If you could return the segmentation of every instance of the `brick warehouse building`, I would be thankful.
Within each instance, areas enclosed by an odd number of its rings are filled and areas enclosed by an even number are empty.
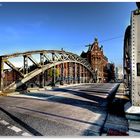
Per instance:
[[[87,52],[84,52],[84,50],[81,54],[81,57],[85,58],[91,65],[93,69],[97,74],[97,81],[95,82],[107,82],[109,81],[108,76],[109,75],[108,70],[108,65],[109,67],[108,63],[109,65],[108,58],[104,55],[103,50],[103,46],[99,47],[99,44],[97,39],[96,37],[93,43],[93,44],[87,46],[89,47]],[[112,71],[112,75],[115,75],[113,74],[114,72]]]

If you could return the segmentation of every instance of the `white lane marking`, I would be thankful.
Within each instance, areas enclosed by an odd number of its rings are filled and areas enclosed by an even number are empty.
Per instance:
[[[9,123],[4,120],[0,120],[0,123],[4,125],[9,125]]]
[[[1,117],[0,119],[0,124],[7,125],[8,125],[7,128],[8,128],[16,132],[17,132],[17,133],[22,131],[23,133],[20,135],[25,136],[33,136],[29,134],[30,133],[24,132],[19,128],[15,126],[11,125],[7,122],[5,120],[1,120]]]
[[[20,135],[25,136],[33,136],[29,134],[30,133],[24,132]]]
[[[8,126],[8,128],[14,130],[16,132],[20,132],[23,131],[19,128],[15,126]]]

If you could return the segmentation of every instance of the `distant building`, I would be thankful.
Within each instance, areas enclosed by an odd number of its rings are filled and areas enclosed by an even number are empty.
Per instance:
[[[118,67],[116,67],[115,70],[115,74],[116,80],[117,80],[119,76],[118,75]]]
[[[116,77],[115,79],[116,75],[115,77],[115,64],[113,63],[108,63],[105,68],[106,74],[107,72],[107,77],[106,81],[109,82],[115,82]]]
[[[85,58],[91,65],[93,69],[97,74],[97,82],[107,82],[108,78],[108,74],[106,70],[106,67],[108,63],[108,58],[104,55],[103,50],[103,46],[99,47],[98,41],[96,37],[93,43],[94,44],[88,45],[88,51],[86,52],[83,51],[81,54],[81,57]]]
[[[115,71],[116,79],[117,80],[122,80],[123,78],[123,68],[120,64],[120,66],[116,67],[116,73]]]
[[[19,78],[19,77],[14,70],[10,69],[5,69],[4,71],[5,75],[4,73],[4,79],[3,77],[4,81],[6,81],[4,84],[4,86],[6,86],[10,84],[15,80]]]

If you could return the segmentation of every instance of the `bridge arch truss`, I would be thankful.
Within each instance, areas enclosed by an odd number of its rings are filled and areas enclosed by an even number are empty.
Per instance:
[[[6,55],[0,56],[0,64],[1,68],[0,73],[0,91],[10,91],[21,90],[23,89],[25,85],[29,87],[35,87],[33,86],[44,87],[50,85],[55,86],[55,84],[68,84],[85,83],[94,82],[92,81],[96,78],[94,72],[89,63],[84,59],[77,55],[70,52],[66,52],[62,50],[38,50],[36,51],[30,51],[21,53],[17,53]],[[18,64],[14,63],[18,61]],[[8,68],[5,67],[7,66]]]

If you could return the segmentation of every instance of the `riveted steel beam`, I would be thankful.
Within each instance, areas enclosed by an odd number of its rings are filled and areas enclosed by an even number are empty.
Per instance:
[[[40,74],[39,81],[41,89],[43,86],[44,88],[45,82],[45,78],[44,71],[42,71],[42,73]],[[38,64],[42,67],[44,64],[44,54],[42,53],[40,53],[40,64]]]
[[[38,67],[43,67],[34,59],[33,58],[31,55],[27,57],[34,63],[32,64],[34,64]]]
[[[20,72],[20,70],[15,67],[10,61],[6,60],[3,61],[8,65],[8,66],[14,70],[22,77],[24,77],[24,74]]]
[[[26,55],[23,56],[24,58],[23,62],[24,60],[23,64],[24,62],[24,74],[27,74],[28,72],[28,56]]]

